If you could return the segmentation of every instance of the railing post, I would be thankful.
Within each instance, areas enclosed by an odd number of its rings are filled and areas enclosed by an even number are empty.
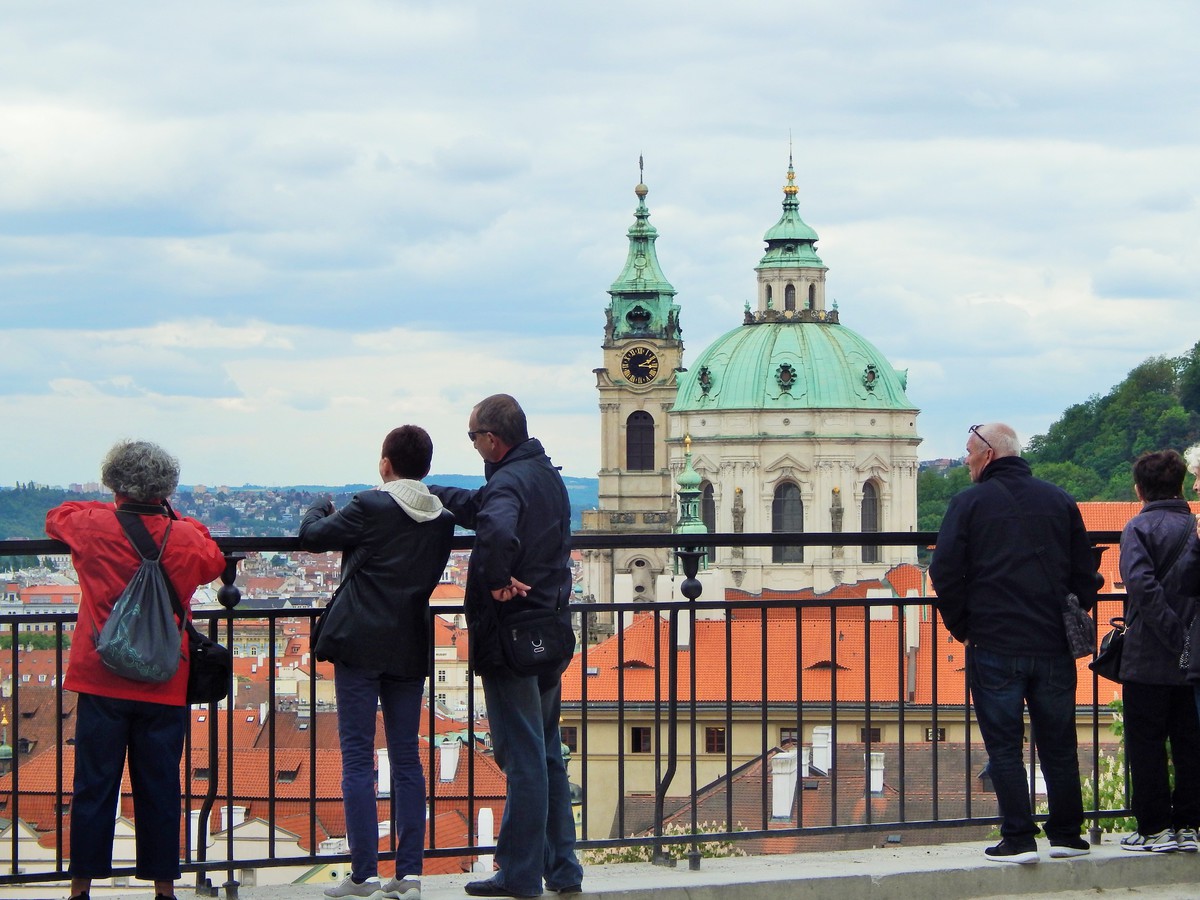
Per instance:
[[[669,611],[668,668],[668,762],[667,769],[656,791],[655,808],[655,836],[661,838],[663,834],[663,825],[665,797],[675,773],[677,764],[678,679],[678,610],[673,608]],[[704,589],[697,577],[701,558],[706,555],[706,550],[680,549],[675,552],[683,566],[685,578],[680,587],[680,591],[690,603],[696,600]],[[675,859],[663,850],[663,843],[656,842],[652,862],[657,865],[675,866]],[[701,856],[697,844],[693,837],[689,853],[689,870],[699,870]],[[691,668],[692,676],[692,703],[695,699],[695,659],[693,655]],[[693,798],[693,820],[695,816],[695,803]]]
[[[219,759],[218,750],[216,704],[211,704],[208,718],[209,730],[209,787],[201,808],[200,821],[208,823],[215,800]],[[245,559],[245,555],[225,550],[225,568],[220,576],[222,584],[217,593],[217,599],[225,609],[232,610],[240,601],[240,590],[235,584],[238,564]],[[233,792],[234,745],[231,716],[227,722],[228,734],[226,807],[227,859],[232,862],[233,858],[232,824],[233,820],[232,798]],[[196,893],[202,896],[217,896],[218,892],[202,868],[196,872]],[[234,869],[230,865],[224,885],[227,900],[237,900],[239,883],[234,877]],[[227,623],[226,639],[232,649],[233,637],[232,618]],[[197,846],[197,862],[203,864],[206,860],[206,847]],[[230,684],[229,708],[232,709],[234,684]],[[208,833],[207,824],[203,832]]]

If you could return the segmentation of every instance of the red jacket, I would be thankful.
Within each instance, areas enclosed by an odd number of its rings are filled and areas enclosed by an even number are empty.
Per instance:
[[[184,657],[176,674],[164,684],[137,682],[117,675],[104,666],[94,648],[94,635],[102,629],[114,604],[140,565],[140,558],[117,519],[114,503],[69,501],[47,512],[46,534],[69,545],[81,588],[81,602],[63,687],[74,691],[113,698],[185,706],[188,671],[186,639],[182,642]],[[204,525],[188,517],[174,521],[163,560],[164,569],[187,611],[195,589],[216,579],[226,566],[222,553]],[[169,521],[166,516],[144,516],[143,521],[159,546]]]

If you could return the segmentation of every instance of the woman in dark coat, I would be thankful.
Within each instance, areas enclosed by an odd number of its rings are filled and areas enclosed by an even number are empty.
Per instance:
[[[1143,454],[1133,466],[1136,493],[1145,506],[1124,528],[1120,546],[1120,572],[1127,594],[1126,619],[1128,627],[1120,670],[1123,692],[1126,755],[1132,783],[1132,808],[1139,829],[1121,840],[1122,849],[1155,852],[1173,851],[1198,852],[1197,827],[1200,823],[1200,727],[1194,693],[1180,664],[1188,625],[1196,612],[1196,594],[1200,581],[1200,544],[1196,532],[1196,521],[1182,495],[1186,464],[1177,452],[1172,450]],[[1174,767],[1174,789],[1170,786],[1167,756],[1168,742]]]
[[[314,649],[317,659],[333,661],[342,765],[342,787],[352,871],[342,881],[324,890],[326,898],[393,898],[397,900],[419,900],[426,824],[425,785],[418,747],[418,728],[422,694],[430,663],[429,597],[446,569],[455,520],[421,481],[429,472],[433,447],[429,434],[415,424],[393,429],[384,440],[379,467],[381,487],[359,493],[338,513],[327,498],[307,510],[299,530],[300,545],[311,551],[342,550],[342,585],[325,614]],[[395,876],[381,883],[378,870],[379,817],[374,770],[376,709],[382,707],[397,822]]]

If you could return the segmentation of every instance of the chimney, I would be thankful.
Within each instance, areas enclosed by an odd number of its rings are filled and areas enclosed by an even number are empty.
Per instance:
[[[798,755],[795,749],[773,755],[770,762],[772,785],[772,819],[777,820],[790,820],[797,786],[798,770]]]
[[[245,822],[246,816],[247,808],[243,806],[221,806],[221,830],[226,831],[236,827]],[[230,810],[232,810],[232,827],[229,823],[229,818]]]
[[[390,796],[391,783],[390,760],[388,748],[380,748],[376,750],[377,760],[377,797],[386,797]]]
[[[209,831],[208,826],[209,816],[201,817],[202,809],[194,809],[189,811],[190,827],[190,832],[193,837],[193,851],[198,848],[209,846]]]
[[[494,842],[494,816],[492,808],[484,807],[478,812],[477,841],[477,846],[492,846]],[[475,872],[493,873],[493,855],[480,855],[474,865]]]
[[[444,742],[440,745],[440,776],[440,781],[445,783],[454,781],[458,765],[462,745],[458,737]]]
[[[833,760],[831,742],[831,726],[815,726],[812,730],[812,763],[814,767],[825,773],[831,772]]]
[[[884,787],[884,753],[880,752],[871,752],[869,755],[870,777],[869,784],[870,793],[874,795],[879,795],[883,793]]]

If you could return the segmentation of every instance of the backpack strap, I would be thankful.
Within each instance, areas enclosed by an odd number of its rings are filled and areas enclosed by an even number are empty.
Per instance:
[[[169,521],[164,536],[162,545],[158,547],[142,520],[142,516],[148,514],[162,514],[161,508],[135,504],[125,504],[117,509],[117,518],[134,548],[144,560],[160,560],[165,549],[173,522]],[[179,621],[181,630],[188,620],[174,586],[164,569],[163,576],[175,615]],[[142,512],[143,508],[154,512]]]

